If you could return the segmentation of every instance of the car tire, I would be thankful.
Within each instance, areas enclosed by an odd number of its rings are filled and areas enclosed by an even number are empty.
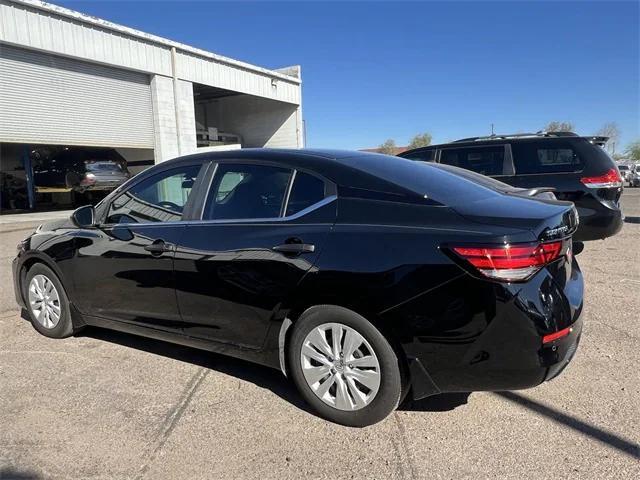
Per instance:
[[[57,275],[48,267],[41,263],[37,263],[28,270],[23,288],[27,309],[31,323],[36,330],[43,335],[52,338],[64,338],[72,335],[74,331],[67,294]]]
[[[355,427],[365,427],[381,421],[397,408],[402,396],[407,390],[403,387],[403,369],[395,350],[379,330],[362,316],[345,308],[334,306],[318,306],[308,310],[295,322],[288,347],[288,364],[292,379],[303,397],[323,418],[339,424]],[[339,348],[333,349],[333,335],[337,335]]]

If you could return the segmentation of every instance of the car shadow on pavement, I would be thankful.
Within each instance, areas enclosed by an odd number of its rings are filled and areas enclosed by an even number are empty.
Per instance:
[[[292,382],[286,379],[278,370],[216,353],[126,333],[94,327],[87,327],[76,335],[80,337],[88,337],[108,342],[189,363],[220,372],[252,383],[262,388],[267,389],[298,408],[311,414],[316,415],[301,397]],[[409,411],[438,412],[448,411],[467,403],[470,393],[454,393],[452,394],[442,394],[415,401],[408,398],[400,405],[399,410]]]
[[[285,378],[279,370],[212,352],[121,332],[94,327],[87,327],[77,334],[78,337],[88,337],[108,342],[189,363],[212,370],[250,382],[262,388],[266,388],[303,411],[314,414],[297,392],[295,386]]]
[[[35,472],[28,470],[23,470],[17,469],[13,467],[2,467],[0,470],[0,480],[39,480],[44,478],[43,476]]]
[[[497,395],[509,401],[517,404],[539,415],[546,417],[593,439],[603,443],[636,459],[640,459],[640,445],[611,432],[585,422],[563,412],[511,391],[496,392]]]
[[[420,412],[440,412],[451,411],[458,407],[468,403],[468,399],[471,393],[444,393],[417,400],[413,400],[409,398],[399,406],[398,410]]]
[[[624,221],[627,223],[640,224],[640,217],[636,217],[634,216],[632,217],[626,216]]]

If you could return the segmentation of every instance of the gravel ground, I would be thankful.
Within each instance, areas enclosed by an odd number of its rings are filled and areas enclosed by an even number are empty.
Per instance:
[[[97,329],[89,330],[74,338],[53,341],[37,334],[28,323],[20,319],[13,297],[10,267],[16,244],[35,226],[28,222],[0,224],[0,478],[128,479],[201,478],[349,478],[469,478],[640,479],[640,373],[640,189],[627,189],[622,197],[627,219],[621,234],[605,241],[591,242],[578,258],[586,279],[585,324],[580,348],[572,364],[554,381],[527,391],[438,396],[405,406],[382,423],[366,429],[352,429],[331,424],[309,413],[291,385],[278,372],[214,354]]]

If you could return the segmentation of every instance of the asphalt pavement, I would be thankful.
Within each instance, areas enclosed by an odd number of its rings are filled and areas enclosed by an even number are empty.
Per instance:
[[[66,340],[51,340],[39,335],[20,315],[13,299],[10,267],[16,244],[36,226],[36,220],[0,223],[0,479],[8,479],[284,479],[389,479],[464,479],[505,478],[640,479],[640,188],[627,189],[622,198],[627,219],[621,233],[605,241],[589,242],[578,258],[586,280],[586,302],[582,340],[574,360],[560,377],[536,388],[523,391],[445,395],[407,404],[380,424],[364,429],[347,428],[323,421],[307,409],[294,388],[279,372],[214,354],[94,328]]]

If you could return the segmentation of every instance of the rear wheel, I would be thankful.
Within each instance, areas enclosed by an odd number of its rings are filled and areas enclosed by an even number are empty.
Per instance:
[[[296,322],[291,338],[288,354],[289,366],[293,379],[305,400],[324,418],[344,425],[362,427],[376,423],[388,416],[398,405],[402,391],[402,379],[399,361],[393,349],[382,333],[363,317],[347,309],[333,306],[316,307]]]
[[[47,337],[56,338],[63,338],[72,335],[73,329],[67,295],[60,281],[53,271],[45,265],[38,263],[31,268],[26,275],[25,292],[25,297],[31,322],[36,330]]]

